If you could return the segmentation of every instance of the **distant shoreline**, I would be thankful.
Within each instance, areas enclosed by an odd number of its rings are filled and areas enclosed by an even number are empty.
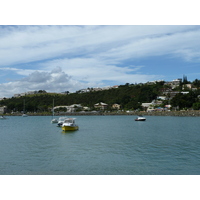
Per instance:
[[[197,110],[193,111],[161,111],[147,112],[143,111],[137,112],[100,112],[92,113],[94,112],[81,112],[67,113],[63,113],[55,114],[55,117],[66,116],[91,116],[114,115],[131,115],[135,116],[139,115],[150,116],[187,116],[196,117],[200,117],[200,110]],[[53,116],[49,113],[27,113],[28,116]],[[18,114],[14,113],[16,114],[5,114],[5,116],[22,116],[22,114]]]

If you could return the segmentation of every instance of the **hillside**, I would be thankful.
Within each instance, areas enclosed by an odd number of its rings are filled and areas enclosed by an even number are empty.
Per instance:
[[[142,102],[149,102],[156,98],[156,96],[160,94],[160,89],[164,86],[161,84],[157,84],[149,86],[150,85],[143,85],[125,84],[127,85],[122,85],[117,88],[108,90],[100,91],[93,91],[85,93],[79,93],[79,92],[68,94],[44,93],[43,94],[27,95],[23,97],[19,97],[15,98],[14,97],[0,101],[0,106],[7,106],[8,111],[15,111],[13,112],[19,111],[19,112],[23,110],[23,104],[25,99],[25,107],[27,112],[41,112],[48,111],[52,108],[53,100],[54,98],[54,106],[69,105],[76,104],[80,104],[83,106],[87,106],[93,108],[94,104],[100,102],[104,102],[108,105],[108,109],[111,109],[111,105],[115,103],[120,104],[122,108],[127,109],[135,109],[139,108]]]
[[[108,104],[108,110],[112,110],[112,105],[116,103],[121,105],[121,109],[128,110],[135,110],[141,108],[141,104],[151,102],[157,98],[157,96],[163,95],[163,91],[171,90],[169,86],[165,85],[164,82],[157,82],[154,84],[128,84],[122,85],[117,88],[101,91],[92,91],[85,93],[81,93],[78,91],[75,93],[67,94],[47,93],[43,93],[31,95],[27,95],[22,97],[14,97],[0,101],[0,106],[7,106],[7,112],[19,112],[23,111],[24,102],[25,100],[25,108],[26,112],[50,112],[53,106],[53,98],[54,100],[54,106],[68,106],[74,104],[81,104],[82,106],[86,106],[94,110],[94,104],[101,102]],[[174,98],[170,99],[170,103],[175,107],[179,106],[180,109],[187,107],[188,108],[194,107],[194,109],[200,109],[200,104],[198,96],[200,94],[200,90],[198,89],[195,91],[191,91],[185,95],[178,93]],[[169,103],[169,100],[163,103],[163,105]],[[176,89],[180,91],[180,87],[177,87]]]

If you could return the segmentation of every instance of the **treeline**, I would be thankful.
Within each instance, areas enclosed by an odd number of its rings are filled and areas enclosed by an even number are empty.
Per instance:
[[[75,104],[80,104],[83,106],[91,107],[89,108],[93,109],[95,104],[101,102],[108,104],[108,110],[111,110],[112,105],[116,103],[121,105],[121,109],[136,109],[141,108],[141,103],[146,102],[150,102],[157,97],[160,93],[162,86],[163,88],[163,83],[158,83],[154,85],[136,84],[131,84],[127,83],[127,84],[119,86],[118,88],[114,88],[109,90],[97,91],[93,91],[85,93],[79,93],[79,92],[68,94],[43,93],[39,94],[32,95],[28,95],[21,97],[6,99],[0,101],[1,106],[7,106],[8,111],[19,112],[23,111],[25,101],[25,108],[26,112],[47,112],[51,110],[53,106],[53,98],[54,100],[54,106],[70,105]]]
[[[158,82],[152,85],[144,84],[128,84],[122,85],[117,88],[109,89],[111,90],[96,91],[92,91],[85,93],[78,93],[80,92],[72,93],[61,94],[51,93],[40,93],[33,95],[28,95],[21,97],[6,99],[0,101],[0,106],[7,106],[8,112],[19,112],[23,111],[25,101],[25,112],[50,112],[53,106],[53,98],[54,100],[54,106],[68,106],[74,104],[80,104],[83,106],[87,106],[94,110],[94,104],[101,102],[108,104],[108,110],[112,110],[112,105],[116,103],[121,105],[121,109],[127,110],[131,110],[142,109],[141,106],[142,103],[148,103],[155,99],[162,94],[166,90],[171,88],[163,83],[165,82]],[[200,94],[200,90],[198,89],[195,91],[191,91],[187,94],[177,94],[173,99],[169,100],[163,102],[163,105],[170,104],[174,107],[181,109],[186,108],[200,109],[200,101],[198,97]],[[195,83],[200,86],[200,81],[196,80]]]
[[[171,99],[170,103],[172,106],[173,107],[177,109],[177,110],[188,109],[190,108],[195,110],[199,110],[200,108],[200,90],[195,90],[197,91],[191,91],[187,94],[184,94],[180,93],[176,95],[173,99]]]

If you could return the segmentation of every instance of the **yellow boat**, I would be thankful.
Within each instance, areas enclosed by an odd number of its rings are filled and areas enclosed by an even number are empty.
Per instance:
[[[68,118],[66,119],[65,119],[62,126],[62,130],[65,131],[74,131],[79,129],[78,125],[75,124],[75,119],[77,118]]]

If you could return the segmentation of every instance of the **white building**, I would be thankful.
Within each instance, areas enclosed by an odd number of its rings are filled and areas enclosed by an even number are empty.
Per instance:
[[[58,106],[54,107],[54,110],[61,108],[66,108],[67,111],[65,112],[74,112],[78,109],[82,109],[83,107],[79,104],[72,104],[74,105],[66,106]]]
[[[0,114],[4,114],[6,112],[7,108],[7,106],[2,106],[4,107],[0,107]]]
[[[142,103],[142,107],[147,108],[153,104],[151,103]]]
[[[166,100],[168,98],[165,96],[159,96],[158,95],[157,100]]]

